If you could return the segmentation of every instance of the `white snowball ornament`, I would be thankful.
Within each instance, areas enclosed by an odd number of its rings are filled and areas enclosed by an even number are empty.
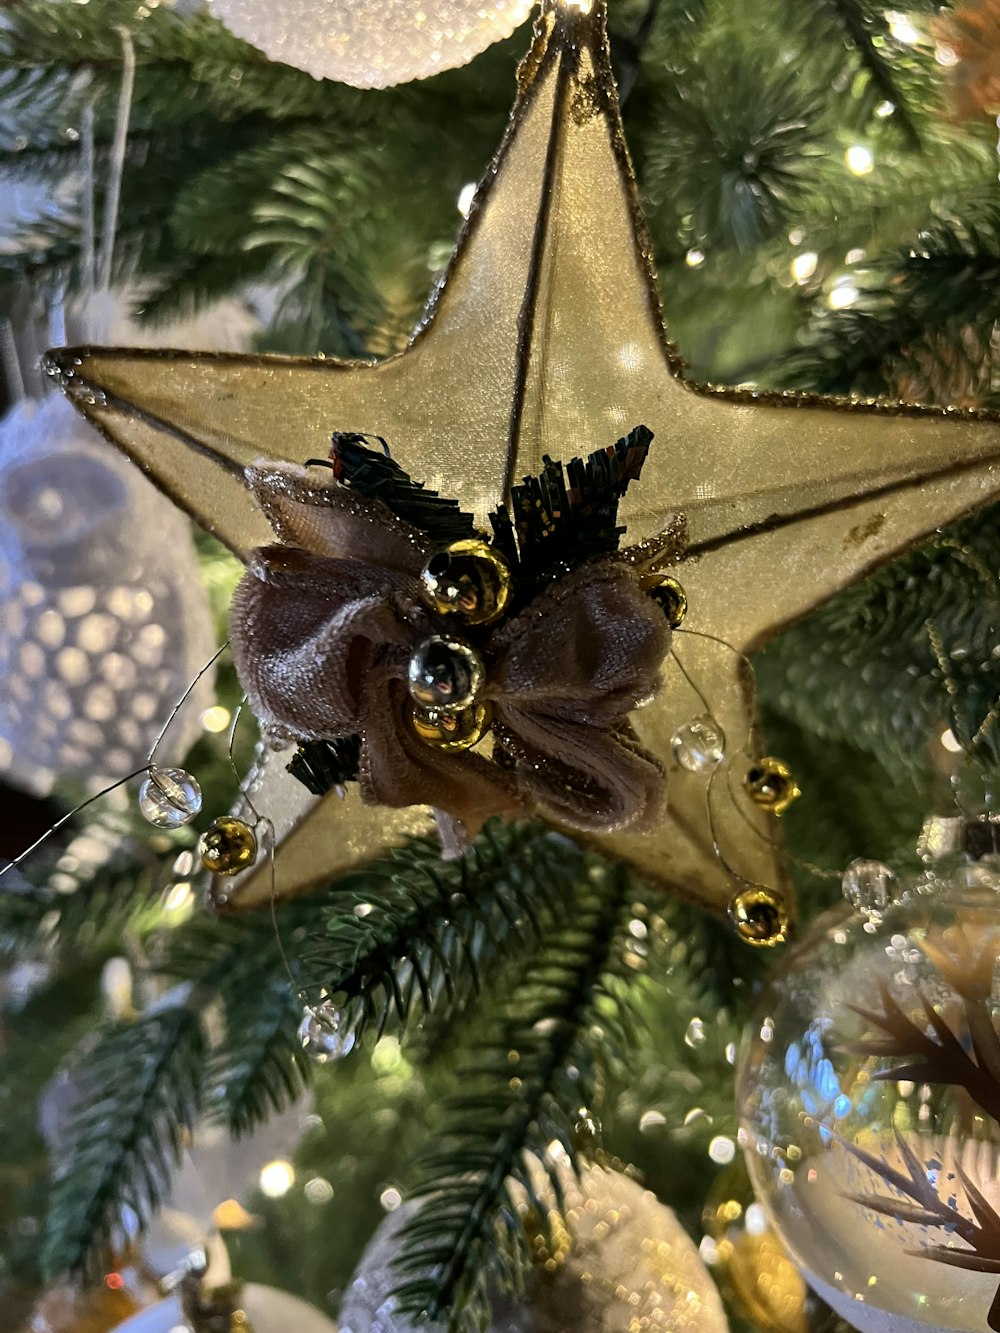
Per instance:
[[[123,456],[96,436],[61,395],[20,403],[0,423],[0,679],[0,770],[37,794],[47,794],[56,775],[77,775],[95,789],[141,766],[161,726],[214,649],[210,615],[187,522]],[[181,756],[197,736],[199,713],[207,702],[207,678],[171,727],[165,753]]]
[[[738,1079],[741,1137],[754,1189],[780,1238],[820,1297],[861,1333],[979,1333],[1000,1327],[1000,1001],[993,977],[1000,949],[1000,875],[982,864],[929,875],[875,921],[839,910],[818,922],[809,939],[792,953],[764,996],[748,1038]]]
[[[539,1272],[530,1280],[527,1298],[515,1305],[499,1295],[494,1298],[490,1333],[627,1333],[646,1328],[665,1333],[725,1333],[728,1327],[718,1292],[695,1247],[673,1213],[629,1176],[594,1167],[586,1169],[579,1183],[567,1170],[565,1184],[567,1234],[564,1250],[550,1260],[555,1272]],[[400,1314],[390,1290],[402,1280],[392,1267],[399,1250],[399,1234],[416,1207],[406,1203],[384,1220],[364,1253],[346,1293],[340,1315],[341,1333],[442,1333],[444,1324],[415,1324]],[[545,1198],[542,1175],[536,1183]]]
[[[303,70],[318,78],[332,79],[361,88],[382,88],[432,75],[465,64],[495,42],[509,36],[530,14],[534,0],[411,0],[281,0],[212,0],[213,13],[236,35],[264,52],[269,58]]]
[[[337,1325],[313,1306],[296,1297],[272,1287],[248,1283],[240,1293],[239,1306],[245,1317],[243,1324],[234,1324],[233,1328],[241,1333],[337,1333]],[[125,1320],[114,1333],[200,1333],[185,1320],[180,1301],[175,1295]]]

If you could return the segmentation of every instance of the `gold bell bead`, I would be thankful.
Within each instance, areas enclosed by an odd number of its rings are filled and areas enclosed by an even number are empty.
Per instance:
[[[234,816],[224,816],[217,819],[201,836],[198,846],[202,867],[213,873],[223,875],[233,875],[251,866],[257,857],[258,844],[254,829],[243,820]]]
[[[486,542],[479,539],[465,539],[454,543],[430,557],[421,572],[422,591],[429,606],[441,616],[454,616],[473,626],[493,624],[503,616],[511,600],[513,585],[511,572],[504,558]]]
[[[778,892],[765,887],[753,887],[742,890],[729,903],[729,917],[737,933],[744,942],[759,947],[770,947],[784,942],[788,935],[789,919],[784,900]]]
[[[416,735],[427,745],[445,751],[460,751],[472,748],[482,740],[489,730],[492,722],[492,711],[488,704],[475,703],[458,712],[448,712],[438,709],[413,708],[411,715],[411,724]]]
[[[645,584],[652,598],[660,607],[671,629],[677,629],[684,621],[688,608],[687,596],[682,584],[675,577],[656,575]]]
[[[797,784],[791,770],[785,762],[773,756],[765,756],[753,764],[747,772],[744,782],[751,800],[760,808],[777,816],[782,815],[802,793]]]

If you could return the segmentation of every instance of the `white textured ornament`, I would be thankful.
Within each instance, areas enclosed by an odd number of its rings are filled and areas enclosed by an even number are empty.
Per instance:
[[[652,1194],[626,1175],[592,1166],[579,1180],[565,1171],[566,1225],[573,1239],[553,1274],[539,1272],[532,1280],[525,1300],[516,1304],[496,1295],[489,1333],[625,1333],[648,1328],[664,1333],[725,1333],[728,1327],[718,1292],[695,1247],[674,1214]],[[399,1314],[390,1290],[402,1280],[392,1267],[399,1251],[399,1234],[415,1207],[406,1203],[383,1222],[366,1249],[348,1289],[340,1313],[341,1333],[418,1333],[417,1325]],[[442,1333],[444,1324],[420,1324],[419,1333]],[[544,1198],[548,1189],[540,1172],[535,1183]]]
[[[509,36],[533,9],[533,0],[404,0],[281,0],[211,0],[213,11],[232,32],[264,52],[270,59],[302,69],[315,77],[335,80],[362,88],[380,88],[422,78],[465,64],[493,43]]]
[[[214,636],[188,523],[123,456],[102,441],[60,395],[39,402],[21,402],[0,424],[0,679],[0,770],[35,793],[46,794],[56,775],[76,775],[96,788],[141,766],[164,720],[211,654]],[[172,724],[163,754],[182,755],[197,736],[199,712],[208,700],[207,678]]]
[[[257,1284],[248,1284],[242,1292],[240,1307],[245,1313],[252,1333],[312,1333],[337,1333],[337,1325],[313,1306],[287,1293],[274,1288]],[[185,1321],[178,1298],[173,1296],[129,1318],[119,1325],[115,1333],[187,1333],[191,1326]]]

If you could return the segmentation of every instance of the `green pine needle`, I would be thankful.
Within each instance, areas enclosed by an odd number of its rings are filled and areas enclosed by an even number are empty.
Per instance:
[[[569,1161],[577,1157],[574,1128],[583,1110],[592,1108],[604,1083],[608,1063],[627,1046],[625,999],[618,982],[627,969],[623,936],[631,884],[624,872],[591,864],[577,880],[572,919],[546,938],[546,946],[523,970],[506,1013],[466,1057],[456,1076],[457,1091],[444,1102],[440,1131],[418,1165],[418,1182],[412,1194],[423,1203],[404,1227],[397,1270],[402,1280],[395,1292],[401,1311],[417,1318],[447,1319],[453,1331],[485,1326],[490,1282],[517,1291],[530,1261],[530,1246],[514,1200],[514,1182],[538,1205],[536,1173],[540,1169],[559,1200],[563,1190],[550,1146],[556,1141]],[[542,1227],[548,1210],[538,1207]]]
[[[76,1065],[73,1074],[78,1098],[66,1122],[57,1158],[42,1254],[42,1266],[49,1279],[90,1272],[123,1244],[127,1236],[126,1209],[143,1222],[159,1204],[180,1154],[183,1136],[193,1131],[200,1110],[206,1049],[198,1008],[179,1000],[147,1014],[133,1023],[123,1023],[106,1030]]]
[[[358,1034],[373,1026],[380,1035],[392,1018],[405,1025],[418,1001],[422,1012],[455,1018],[498,966],[542,935],[543,920],[551,920],[569,899],[582,854],[567,840],[532,822],[508,825],[492,821],[464,857],[443,862],[435,840],[420,840],[397,852],[384,866],[338,884],[323,933],[313,933],[298,952],[295,967],[309,995],[330,994],[346,1011]]]

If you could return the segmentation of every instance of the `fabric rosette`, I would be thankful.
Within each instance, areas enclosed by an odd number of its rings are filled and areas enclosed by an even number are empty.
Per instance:
[[[233,599],[231,641],[239,677],[265,732],[282,741],[361,740],[357,779],[364,802],[389,806],[429,805],[435,812],[446,852],[455,853],[491,816],[511,817],[541,811],[570,829],[593,831],[650,824],[662,806],[664,775],[660,764],[637,743],[627,715],[656,691],[671,632],[663,611],[647,590],[651,572],[664,557],[667,540],[592,557],[547,582],[534,596],[514,598],[510,612],[492,626],[463,627],[428,605],[420,574],[439,546],[381,501],[292,464],[249,467],[247,481],[277,540],[255,552]],[[476,702],[489,710],[492,736],[475,748],[457,752],[428,744],[415,726],[409,671],[414,654],[428,639],[459,635],[469,640],[485,669]]]

